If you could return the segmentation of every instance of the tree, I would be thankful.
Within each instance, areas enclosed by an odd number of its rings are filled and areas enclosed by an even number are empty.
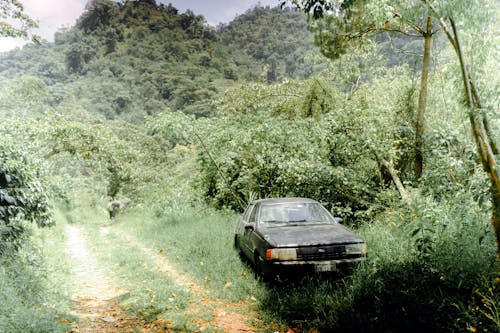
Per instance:
[[[86,6],[85,11],[79,19],[76,25],[87,32],[92,31],[107,26],[110,22],[113,16],[115,16],[118,12],[119,7],[118,4],[110,0],[93,0],[88,2]]]
[[[40,176],[37,168],[32,166],[24,155],[14,149],[12,145],[3,142],[0,146],[0,255],[9,247],[17,248],[21,245],[22,237],[26,230],[23,221],[35,222],[40,227],[52,224],[52,220],[47,197],[45,192],[39,181]],[[3,0],[0,4],[0,36],[28,38],[29,30],[37,26],[36,22],[24,13],[24,8],[18,0]],[[38,41],[38,36],[33,36],[33,41]],[[11,24],[5,20],[15,21]]]
[[[52,125],[47,134],[47,139],[50,146],[50,151],[47,157],[51,157],[57,154],[68,153],[73,156],[78,156],[91,164],[93,163],[106,169],[104,174],[107,179],[107,195],[113,197],[117,195],[125,184],[130,182],[133,168],[129,165],[136,161],[125,143],[121,142],[113,131],[94,124],[92,125],[80,122],[72,121],[67,121],[62,118]]]
[[[500,175],[496,161],[496,157],[499,153],[498,147],[491,132],[487,115],[484,110],[478,93],[475,86],[473,78],[469,72],[460,40],[454,17],[457,13],[455,8],[445,8],[441,11],[426,0],[434,14],[438,16],[440,24],[455,52],[460,66],[466,106],[469,111],[469,117],[471,128],[471,132],[473,136],[481,163],[485,172],[487,173],[490,183],[490,188],[492,207],[492,214],[491,221],[495,234],[497,245],[498,266],[500,272]]]
[[[30,29],[37,28],[37,23],[24,12],[24,8],[21,2],[17,0],[2,0],[0,3],[0,36],[9,37],[17,37],[28,38]],[[31,37],[35,42],[39,41],[39,37],[34,35]]]
[[[352,1],[290,0],[292,4],[303,10],[309,17],[310,27],[315,33],[315,43],[320,47],[323,54],[328,58],[335,59],[339,57],[352,47],[356,45],[361,45],[380,32],[398,33],[413,37],[419,37],[424,39],[421,79],[417,110],[415,134],[414,173],[415,180],[419,180],[422,174],[424,159],[423,151],[425,128],[425,118],[431,50],[431,41],[434,34],[433,27],[433,18],[429,14],[429,8],[422,8],[421,4],[407,1],[383,1],[373,2],[356,0]],[[288,2],[283,0],[282,6]],[[395,183],[399,183],[399,179],[395,179]]]

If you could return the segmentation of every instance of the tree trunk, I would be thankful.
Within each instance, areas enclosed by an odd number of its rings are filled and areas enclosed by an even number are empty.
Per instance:
[[[430,54],[432,35],[432,17],[428,15],[426,30],[424,34],[424,52],[421,77],[420,91],[418,103],[416,127],[415,160],[415,179],[418,181],[422,175],[424,158],[423,157],[423,140],[425,129],[425,120],[424,116],[426,107],[428,84],[428,80],[430,61]]]
[[[489,131],[487,119],[485,114],[480,111],[481,104],[479,100],[479,96],[475,90],[470,77],[468,73],[455,24],[453,19],[449,18],[453,33],[452,36],[448,31],[442,19],[441,24],[454,48],[460,63],[467,107],[471,110],[470,118],[471,128],[472,132],[483,168],[487,174],[490,181],[490,185],[492,208],[491,222],[494,230],[497,246],[498,267],[500,272],[500,178],[496,163],[496,158],[495,154],[498,150]],[[473,115],[473,111],[479,111]]]
[[[496,144],[493,140],[493,136],[491,132],[488,119],[485,117],[483,117],[483,125],[486,132],[487,137],[490,138],[490,143],[493,154],[497,155],[500,153]],[[471,80],[469,78],[469,83],[471,88],[472,96],[474,100],[474,104],[476,108],[481,109],[483,109],[482,108],[479,96],[475,87],[475,86]]]
[[[500,272],[500,192],[497,187],[496,189],[492,186],[491,190],[492,198],[493,210],[492,214],[491,221],[495,234],[497,245],[498,268]]]
[[[410,204],[411,200],[411,196],[405,188],[399,176],[397,171],[394,167],[394,164],[392,158],[388,161],[385,159],[380,157],[374,147],[370,145],[370,148],[375,156],[377,162],[381,173],[381,179],[385,178],[384,177],[383,173],[385,169],[390,175],[397,189],[400,194],[402,199],[405,204]]]
[[[391,176],[393,181],[401,196],[403,201],[407,204],[409,204],[411,200],[410,201],[410,196],[406,189],[405,188],[398,175],[396,170],[394,169],[393,160],[387,161],[385,159],[381,159],[380,164],[385,167]]]

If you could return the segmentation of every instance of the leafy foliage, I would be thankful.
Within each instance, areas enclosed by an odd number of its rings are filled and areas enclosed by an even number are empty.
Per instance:
[[[222,115],[205,122],[194,123],[190,126],[199,128],[199,139],[189,141],[202,147],[199,152],[203,176],[201,183],[207,195],[215,200],[219,206],[228,206],[238,209],[251,198],[259,198],[277,196],[302,196],[311,197],[326,203],[335,214],[360,221],[373,215],[392,200],[393,193],[388,188],[387,175],[379,167],[378,156],[392,159],[405,170],[404,164],[412,139],[408,121],[399,115],[408,112],[405,91],[399,93],[404,85],[411,90],[411,82],[397,81],[398,71],[389,71],[370,86],[366,85],[361,91],[352,95],[342,91],[343,85],[333,88],[323,79],[313,79],[303,82],[288,81],[271,87],[257,84],[245,85],[227,92],[217,105]],[[386,88],[391,81],[394,90]],[[366,124],[378,124],[374,127],[367,127]]]
[[[68,153],[80,160],[89,167],[97,169],[97,172],[93,171],[93,176],[97,178],[104,177],[107,181],[106,196],[114,197],[122,192],[131,193],[135,192],[134,187],[139,186],[142,180],[141,170],[137,168],[140,159],[145,163],[155,163],[153,159],[147,157],[148,151],[141,155],[139,147],[149,145],[149,149],[155,149],[155,145],[149,142],[148,138],[132,131],[124,131],[121,127],[105,126],[100,122],[89,124],[85,122],[69,121],[63,118],[56,118],[51,122],[50,130],[45,133],[45,138],[50,146],[50,150],[47,157]]]
[[[35,166],[29,163],[27,158],[10,147],[2,145],[0,148],[0,253],[4,252],[10,247],[18,248],[22,241],[26,228],[23,222],[31,222],[40,227],[48,226],[52,223],[47,194],[44,190],[40,182],[40,175]]]
[[[30,17],[24,12],[24,8],[21,2],[17,0],[3,0],[0,6],[0,36],[11,37],[28,37],[30,29],[37,27],[37,23]],[[33,36],[33,39],[37,41],[38,37]]]

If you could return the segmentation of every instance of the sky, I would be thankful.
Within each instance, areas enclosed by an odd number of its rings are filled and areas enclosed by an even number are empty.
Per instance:
[[[32,32],[51,42],[54,40],[54,34],[58,29],[73,26],[77,19],[83,11],[88,0],[19,0],[24,6],[25,12],[31,17],[38,22],[39,28]],[[248,9],[258,4],[265,6],[275,6],[279,4],[279,0],[156,0],[157,3],[170,3],[182,13],[190,9],[196,14],[204,16],[209,25],[215,26],[220,23],[226,23],[232,20],[236,16],[243,13]],[[6,51],[21,46],[27,42],[23,39],[7,38],[0,37],[0,52]]]

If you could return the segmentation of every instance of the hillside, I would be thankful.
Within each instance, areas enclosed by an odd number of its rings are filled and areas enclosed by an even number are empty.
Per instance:
[[[208,25],[203,17],[189,11],[181,13],[171,5],[158,5],[153,1],[127,1],[122,4],[109,0],[93,2],[72,28],[56,33],[55,42],[28,46],[0,55],[0,73],[2,80],[27,75],[40,78],[46,86],[51,99],[50,104],[54,107],[62,107],[72,100],[77,100],[82,108],[100,114],[109,119],[118,117],[136,122],[146,115],[155,114],[166,108],[200,116],[210,115],[213,111],[211,102],[215,97],[237,81],[247,80],[264,82],[280,80],[286,77],[293,78],[305,77],[311,73],[311,68],[305,61],[306,55],[315,52],[303,17],[300,13],[270,8],[255,7],[228,24],[216,30]]]
[[[246,69],[246,79],[259,80],[258,73],[270,83],[280,81],[284,78],[307,78],[315,71],[308,57],[318,56],[319,52],[316,48],[312,48],[313,42],[312,34],[307,31],[307,25],[304,15],[298,11],[294,11],[289,8],[282,10],[277,7],[273,8],[254,7],[236,18],[229,25],[218,27],[221,40],[228,48],[233,60],[238,67]]]

